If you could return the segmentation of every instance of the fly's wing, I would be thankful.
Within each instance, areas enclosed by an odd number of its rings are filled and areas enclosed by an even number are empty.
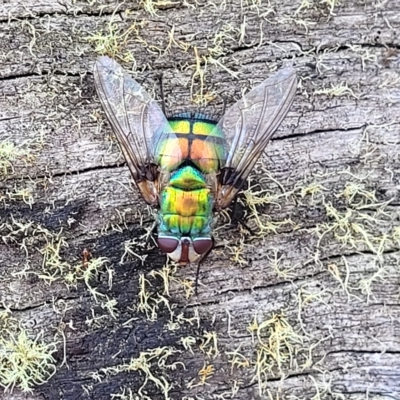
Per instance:
[[[158,194],[162,171],[156,158],[161,143],[174,134],[165,116],[157,104],[132,77],[130,77],[116,61],[106,56],[98,57],[94,67],[94,74],[95,86],[105,112],[119,143],[134,180],[146,202],[152,205],[157,205],[159,199]],[[175,159],[181,159],[180,148],[175,146],[170,150],[169,157]]]
[[[222,131],[225,137],[226,151],[221,160],[221,170],[217,178],[217,186],[215,198],[217,210],[228,207],[250,173],[258,159],[262,154],[267,144],[287,113],[292,103],[296,91],[297,83],[295,68],[285,67],[253,89],[243,98],[230,108],[218,123],[216,128]]]

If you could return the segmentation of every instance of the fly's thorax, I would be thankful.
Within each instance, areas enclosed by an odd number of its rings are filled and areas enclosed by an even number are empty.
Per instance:
[[[194,262],[211,250],[213,243],[211,236],[211,228],[213,201],[213,197],[211,192],[207,185],[205,176],[193,165],[185,165],[180,168],[171,174],[169,182],[161,192],[159,217],[158,242],[160,249],[167,253],[171,259],[182,264]]]
[[[181,168],[173,173],[167,186],[162,190],[160,198],[160,209],[159,214],[160,226],[159,231],[181,236],[188,235],[199,235],[208,234],[211,230],[210,225],[212,217],[213,197],[209,188],[207,187],[205,177],[197,169],[192,166],[186,166]]]

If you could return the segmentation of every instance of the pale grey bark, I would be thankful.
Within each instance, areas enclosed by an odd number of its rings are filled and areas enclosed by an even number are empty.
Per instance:
[[[169,398],[240,399],[400,399],[399,207],[400,95],[400,5],[398,1],[314,1],[298,11],[301,1],[272,1],[268,4],[246,1],[170,3],[161,7],[152,16],[142,4],[107,1],[47,1],[0,3],[0,140],[16,144],[15,158],[1,179],[0,300],[33,338],[42,330],[45,342],[57,341],[57,372],[44,386],[36,386],[29,399],[110,399],[113,394],[136,394],[144,381],[144,374],[134,371],[108,376],[100,369],[123,364],[149,350],[169,346],[180,351],[167,359],[184,363],[167,370],[153,360],[151,369],[156,377],[164,376],[172,385]],[[298,71],[300,84],[293,106],[266,152],[266,157],[253,176],[254,192],[268,188],[272,200],[257,208],[264,224],[269,219],[279,226],[262,234],[251,215],[244,221],[254,232],[244,234],[241,226],[230,226],[221,216],[216,227],[217,247],[201,268],[199,294],[186,299],[182,284],[173,281],[168,302],[174,307],[175,328],[168,324],[172,314],[161,304],[154,322],[132,307],[139,304],[139,274],[145,273],[153,298],[163,293],[161,278],[151,278],[149,271],[161,269],[166,259],[150,242],[141,246],[153,219],[137,192],[130,189],[129,173],[113,141],[94,89],[91,69],[97,54],[87,38],[97,32],[106,34],[112,21],[120,35],[136,22],[136,27],[117,53],[133,52],[137,67],[136,79],[159,96],[159,78],[162,74],[167,107],[171,113],[190,104],[190,87],[199,94],[195,52],[201,57],[205,92],[218,94],[230,104],[241,95],[241,89],[253,86],[283,64],[291,62]],[[54,283],[43,280],[43,249],[47,243],[56,243],[64,238],[59,261],[82,267],[82,252],[87,247],[95,258],[106,257],[114,276],[111,289],[105,266],[90,281],[90,287],[117,301],[114,318],[104,306],[105,296],[96,301],[83,281],[68,287],[58,265]],[[263,376],[264,392],[260,391],[254,367],[259,344],[247,329],[256,316],[260,324],[279,314],[294,330],[280,350],[282,358],[293,346],[291,358],[278,367],[271,358],[272,371]],[[216,332],[219,354],[205,355],[213,346],[200,346],[207,332]],[[240,347],[240,352],[249,362],[249,368],[231,368],[232,353]],[[150,381],[141,394],[153,399],[163,398],[160,388]],[[198,386],[200,369],[213,364],[215,371],[204,386]],[[125,241],[137,239],[131,250],[146,260],[130,255],[121,263]],[[178,269],[178,279],[194,279],[196,266]],[[25,399],[17,387],[13,393],[0,391],[0,399]],[[181,338],[194,337],[193,354],[181,345]],[[261,331],[261,340],[267,343],[274,324]],[[189,319],[198,314],[200,322],[176,321],[181,312]],[[166,52],[172,26],[175,40]],[[359,191],[351,198],[350,187]],[[219,42],[221,53],[212,50]],[[242,212],[252,214],[248,204]],[[241,262],[233,260],[236,251]]]

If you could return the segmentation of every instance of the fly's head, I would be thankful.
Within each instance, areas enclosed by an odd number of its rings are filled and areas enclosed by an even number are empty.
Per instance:
[[[183,266],[200,260],[208,254],[212,250],[214,242],[211,236],[197,237],[193,238],[188,236],[177,237],[173,236],[168,236],[163,234],[159,234],[157,241],[159,248],[164,252],[174,261]]]

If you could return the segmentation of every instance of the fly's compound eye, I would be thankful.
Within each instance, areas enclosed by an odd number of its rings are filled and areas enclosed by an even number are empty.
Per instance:
[[[213,245],[213,240],[210,238],[201,238],[197,239],[194,239],[193,243],[193,247],[197,254],[201,254],[202,255],[207,253],[212,249]]]
[[[163,252],[167,253],[171,253],[175,251],[178,246],[179,242],[179,240],[175,238],[165,237],[159,237],[157,240],[158,246]]]

